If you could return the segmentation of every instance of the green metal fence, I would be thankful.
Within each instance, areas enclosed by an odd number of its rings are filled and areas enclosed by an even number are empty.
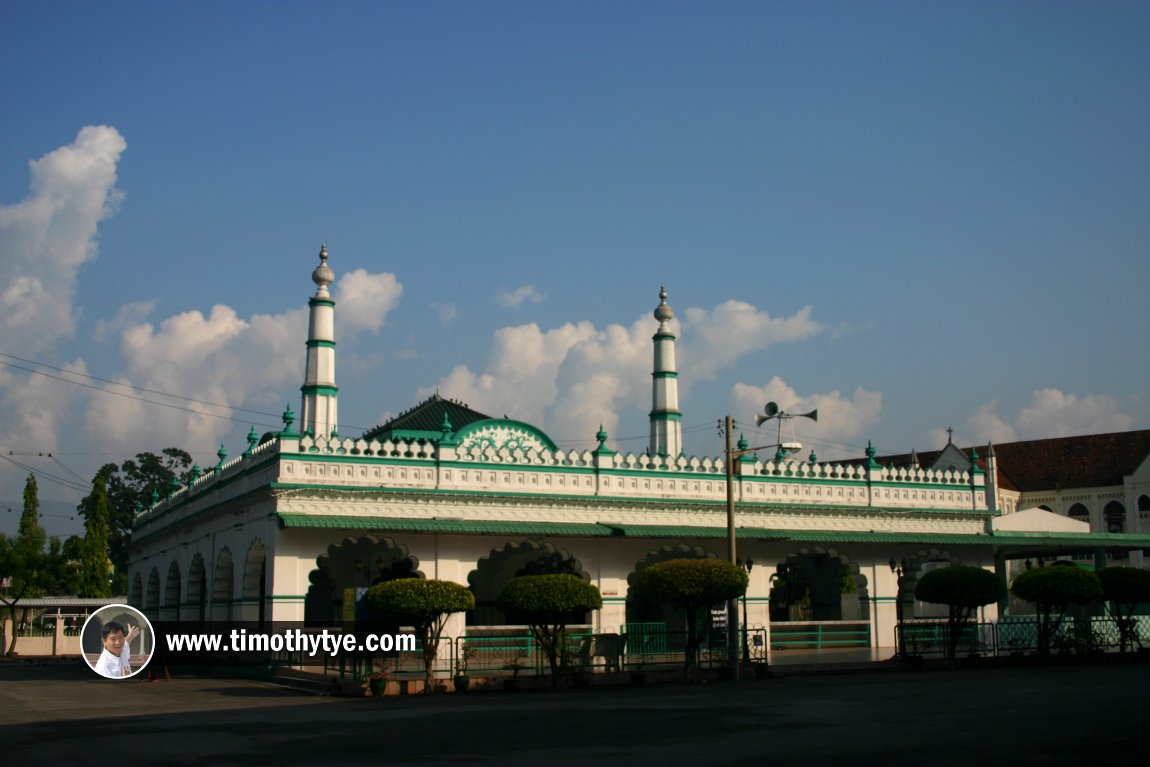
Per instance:
[[[995,623],[973,623],[964,628],[955,653],[960,656],[974,654],[1003,656],[1015,653],[1035,652],[1038,648],[1038,621],[1034,618],[1005,618]],[[1120,628],[1118,619],[1102,617],[1070,617],[1062,620],[1057,626],[1050,640],[1049,651],[1057,653],[1117,652],[1120,648]],[[909,655],[943,655],[946,651],[947,625],[945,621],[924,619],[903,622],[896,627],[895,643]],[[1150,647],[1150,616],[1138,616],[1131,627],[1132,648]]]

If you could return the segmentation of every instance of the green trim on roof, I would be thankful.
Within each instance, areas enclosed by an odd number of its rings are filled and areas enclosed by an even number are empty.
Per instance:
[[[339,528],[424,533],[520,535],[543,535],[573,537],[608,537],[613,534],[611,528],[591,523],[559,523],[492,520],[422,519],[365,516],[321,515],[278,513],[283,528]]]
[[[1093,549],[1113,549],[1117,548],[1132,550],[1150,548],[1150,535],[1140,534],[1096,533],[1081,534],[1077,533],[999,531],[992,535],[994,542],[1004,545],[1030,546],[1037,545],[1056,545],[1082,547]]]

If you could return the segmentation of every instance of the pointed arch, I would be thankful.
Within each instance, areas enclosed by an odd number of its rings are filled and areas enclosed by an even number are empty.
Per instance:
[[[195,553],[189,568],[186,590],[186,600],[181,611],[181,619],[202,623],[207,619],[206,609],[207,603],[207,579],[204,559],[201,553]]]
[[[245,559],[241,595],[241,601],[244,618],[250,620],[254,619],[260,626],[266,622],[267,583],[266,560],[266,548],[261,538],[256,537],[250,544]]]
[[[142,610],[144,604],[144,586],[142,574],[138,571],[133,578],[129,601],[132,606]]]
[[[217,557],[214,573],[211,600],[213,620],[231,621],[232,617],[234,590],[234,564],[232,555],[229,548],[225,546]]]
[[[144,611],[152,617],[157,617],[160,603],[160,575],[157,567],[153,567],[149,575],[146,594],[145,598]]]
[[[178,562],[173,560],[169,566],[165,582],[161,619],[168,620],[178,620],[181,590],[181,575]]]

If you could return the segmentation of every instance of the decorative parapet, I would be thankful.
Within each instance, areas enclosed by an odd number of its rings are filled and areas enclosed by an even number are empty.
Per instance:
[[[414,440],[383,441],[306,435],[286,439],[279,436],[215,467],[137,517],[138,524],[148,521],[156,510],[184,504],[210,489],[221,488],[256,465],[273,461],[270,482],[339,488],[366,488],[579,497],[622,500],[723,503],[726,497],[725,462],[720,458],[623,454],[605,450],[538,449],[537,445],[498,444],[476,440],[459,446]],[[816,506],[986,512],[985,474],[979,473],[862,464],[820,463],[798,460],[762,461],[743,459],[736,465],[735,501],[746,504]]]

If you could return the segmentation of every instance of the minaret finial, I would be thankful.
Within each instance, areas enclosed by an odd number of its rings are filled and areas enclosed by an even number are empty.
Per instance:
[[[674,317],[674,312],[667,303],[667,291],[664,284],[660,291],[660,303],[654,311],[654,317],[662,324],[664,324]]]
[[[327,286],[334,282],[335,277],[333,272],[327,262],[329,257],[327,252],[326,243],[324,243],[319,254],[320,263],[313,272],[312,279],[317,286],[317,296],[326,297],[329,295]]]

